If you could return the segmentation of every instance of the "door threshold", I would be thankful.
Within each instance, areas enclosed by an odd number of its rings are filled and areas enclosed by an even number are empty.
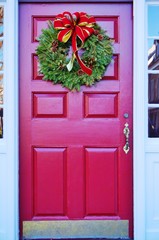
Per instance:
[[[73,239],[108,239],[106,240],[113,239],[125,239],[127,240],[129,237],[128,231],[129,227],[129,221],[127,220],[60,220],[58,221],[24,221],[23,224],[23,239],[27,240],[34,239],[60,239],[64,240]]]
[[[65,239],[61,239],[64,240],[132,240],[134,239],[126,238],[69,238]],[[46,238],[45,239],[43,238],[44,239],[38,238],[24,238],[21,240],[62,240],[59,238],[54,239],[56,238],[48,238],[50,239]]]

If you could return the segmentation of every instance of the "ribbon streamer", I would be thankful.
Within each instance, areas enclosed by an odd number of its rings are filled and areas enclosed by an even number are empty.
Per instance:
[[[93,16],[88,16],[86,13],[82,12],[76,12],[72,14],[69,12],[64,12],[61,14],[57,15],[54,21],[54,28],[58,30],[60,30],[57,36],[58,40],[64,43],[66,43],[72,36],[72,46],[73,54],[72,58],[67,66],[69,71],[71,71],[73,64],[74,59],[76,58],[81,68],[86,74],[91,75],[92,73],[92,69],[86,66],[78,54],[78,50],[82,48],[86,39],[94,33],[94,29],[93,27],[96,22]],[[79,38],[81,42],[81,46],[79,48],[77,45],[77,39]]]

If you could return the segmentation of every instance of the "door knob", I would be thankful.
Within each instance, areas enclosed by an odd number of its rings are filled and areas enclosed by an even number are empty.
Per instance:
[[[126,142],[123,148],[123,149],[126,155],[128,153],[130,149],[129,144],[129,136],[130,132],[129,125],[126,121],[125,126],[123,130],[123,134],[124,132]]]

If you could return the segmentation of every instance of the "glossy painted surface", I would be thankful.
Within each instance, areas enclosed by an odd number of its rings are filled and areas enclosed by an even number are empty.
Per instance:
[[[132,235],[132,133],[132,19],[131,4],[80,4],[22,4],[20,8],[20,190],[20,216],[21,222],[26,220],[93,219],[125,219],[130,221],[130,235]],[[108,31],[109,36],[114,40],[114,60],[109,67],[102,81],[90,88],[83,87],[79,93],[70,92],[59,85],[55,85],[41,80],[35,49],[38,44],[36,38],[40,33],[42,28],[46,26],[46,21],[68,8],[70,12],[83,11],[95,16],[99,24]],[[130,124],[130,152],[126,155],[123,150],[125,139],[123,132],[124,125],[126,121]],[[124,119],[124,113],[128,113],[130,118]]]

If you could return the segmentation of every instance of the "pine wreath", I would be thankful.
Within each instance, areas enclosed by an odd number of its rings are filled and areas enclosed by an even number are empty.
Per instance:
[[[40,72],[44,75],[43,79],[51,81],[55,84],[60,84],[65,87],[71,90],[75,90],[79,91],[82,85],[90,86],[101,80],[104,73],[107,67],[110,63],[112,59],[113,51],[112,46],[112,42],[109,37],[103,29],[95,22],[94,18],[89,16],[85,13],[77,12],[71,15],[68,11],[58,15],[55,19],[54,24],[50,21],[48,23],[48,28],[42,30],[42,33],[39,38],[39,44],[36,50],[38,57],[40,65]]]

